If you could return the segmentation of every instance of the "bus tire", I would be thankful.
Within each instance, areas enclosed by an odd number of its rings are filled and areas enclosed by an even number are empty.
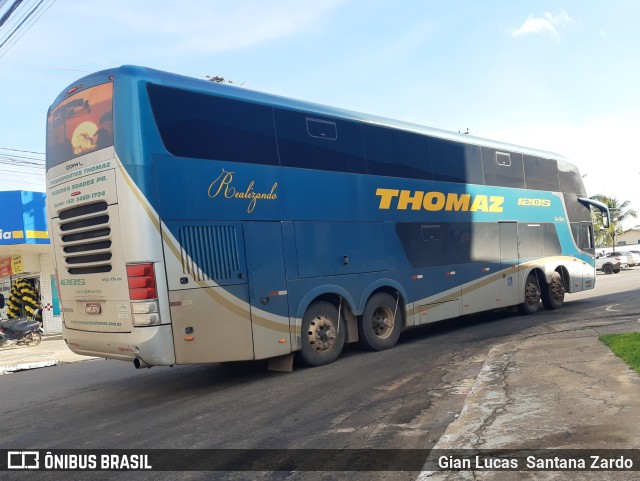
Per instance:
[[[345,326],[338,318],[338,310],[336,306],[326,301],[316,301],[308,307],[302,319],[301,332],[301,348],[298,354],[302,363],[308,366],[320,366],[334,362],[340,355],[345,343]]]
[[[541,299],[540,296],[539,282],[535,274],[530,273],[526,279],[524,293],[524,301],[521,305],[521,310],[523,313],[528,315],[535,314],[539,309]]]
[[[359,319],[358,325],[359,335],[358,343],[363,348],[368,350],[377,351],[389,349],[395,346],[401,333],[402,325],[401,321],[402,317],[398,315],[398,301],[391,295],[383,291],[372,296],[368,301],[365,307],[363,315]]]
[[[543,287],[542,292],[542,302],[545,308],[549,310],[558,310],[563,306],[565,294],[564,284],[561,275],[557,272],[553,272],[551,282]]]

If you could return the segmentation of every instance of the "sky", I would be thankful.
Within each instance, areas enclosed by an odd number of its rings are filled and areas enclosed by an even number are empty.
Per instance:
[[[450,130],[554,152],[568,157],[580,169],[589,195],[604,194],[627,202],[640,213],[640,155],[634,141],[640,130],[640,28],[640,1],[451,0],[187,0],[180,2],[160,0],[113,0],[98,2],[83,0],[46,0],[40,16],[8,47],[0,47],[0,161],[9,148],[13,154],[43,159],[47,108],[60,92],[77,79],[92,72],[126,64],[140,65],[197,77],[220,75],[246,88]],[[45,190],[44,170],[15,167],[0,163],[0,190]],[[640,217],[623,225],[627,228],[640,224]],[[0,41],[7,30],[0,26]]]

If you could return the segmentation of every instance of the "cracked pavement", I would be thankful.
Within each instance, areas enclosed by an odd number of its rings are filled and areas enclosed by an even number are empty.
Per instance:
[[[622,331],[637,330],[638,320],[629,320],[617,323],[574,321],[555,325],[553,332],[547,324],[492,348],[458,418],[449,427],[433,449],[630,449],[640,447],[640,432],[634,427],[640,425],[640,376],[617,357],[598,338],[604,326]],[[423,480],[478,479],[485,480],[520,479],[557,479],[561,473],[563,479],[637,479],[637,472],[565,472],[443,471],[439,472],[424,472],[417,478]]]

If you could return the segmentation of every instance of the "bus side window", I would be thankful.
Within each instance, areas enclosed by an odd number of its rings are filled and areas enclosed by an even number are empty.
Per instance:
[[[433,179],[429,146],[429,138],[416,133],[393,129],[386,127],[370,125],[365,125],[364,130],[367,161],[369,174],[389,176],[393,177],[412,178],[429,180]]]
[[[278,147],[281,165],[285,166],[312,169],[343,172],[366,173],[366,166],[362,128],[358,123],[336,119],[308,118],[305,113],[282,109],[274,109],[274,114],[277,136]]]
[[[555,224],[549,223],[535,223],[537,224],[518,223],[519,251],[520,258],[540,257],[545,256],[560,255],[562,251]]]
[[[482,166],[480,147],[436,138],[430,138],[429,140],[433,174],[433,179],[448,182],[480,184],[481,185],[485,183]]]
[[[312,137],[328,140],[337,140],[337,127],[335,122],[321,120],[310,118],[306,118],[307,126],[307,130],[308,134]]]
[[[484,176],[486,185],[491,185],[508,187],[523,188],[525,187],[523,162],[523,158],[522,154],[511,152],[498,151],[492,148],[482,147],[482,163],[484,172]]]
[[[565,161],[559,160],[558,165],[560,188],[561,192],[566,193],[573,193],[582,196],[587,195],[582,180],[582,178],[577,168]]]
[[[473,222],[469,223],[472,234],[471,238],[470,255],[472,262],[500,261],[501,255],[499,224],[493,223]]]
[[[147,88],[155,120],[165,147],[171,154],[181,157],[218,160],[247,163],[279,165],[272,114],[271,108],[248,102],[234,100],[185,90],[181,90],[149,84]]]
[[[445,223],[441,223],[426,224],[415,222],[399,222],[395,224],[395,229],[407,259],[412,267],[428,267],[445,265],[450,262],[449,247],[449,226]]]
[[[557,161],[554,159],[548,159],[527,155],[523,156],[526,189],[531,189],[542,190],[554,192],[560,192],[560,187]]]
[[[571,222],[571,230],[574,240],[576,244],[581,250],[592,253],[595,252],[593,248],[594,243],[593,234],[593,228],[590,222],[586,222]]]
[[[464,264],[470,262],[471,258],[472,233],[473,231],[471,222],[460,222],[458,223],[451,223],[449,226],[450,229],[449,236],[450,263],[455,264]]]
[[[435,240],[439,240],[441,235],[441,225],[421,225],[421,236],[422,240],[426,242]]]

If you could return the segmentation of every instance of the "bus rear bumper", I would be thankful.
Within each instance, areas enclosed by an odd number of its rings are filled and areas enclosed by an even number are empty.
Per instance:
[[[147,367],[156,366],[168,366],[176,364],[171,325],[162,325],[160,326],[134,328],[131,333],[108,333],[74,330],[63,327],[63,336],[70,350],[76,354],[132,362],[138,359],[137,363]]]

